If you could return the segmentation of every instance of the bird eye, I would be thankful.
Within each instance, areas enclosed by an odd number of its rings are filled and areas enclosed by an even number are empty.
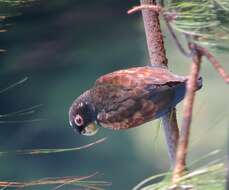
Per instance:
[[[82,126],[84,123],[83,118],[78,114],[77,114],[74,121],[76,122],[74,123],[78,126]]]

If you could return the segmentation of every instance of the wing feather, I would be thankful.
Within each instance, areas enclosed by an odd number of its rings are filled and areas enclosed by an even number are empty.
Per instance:
[[[105,75],[96,80],[95,85],[105,84],[109,84],[127,87],[132,88],[136,87],[140,85],[154,85],[158,86],[159,85],[163,85],[169,83],[184,82],[187,78],[185,77],[176,75],[167,70],[167,69],[159,67],[152,67],[147,66],[143,67],[136,67],[128,69],[116,71]]]

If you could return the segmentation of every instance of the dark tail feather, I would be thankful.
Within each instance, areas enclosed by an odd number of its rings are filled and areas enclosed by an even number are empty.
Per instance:
[[[196,91],[202,88],[203,84],[202,85],[203,80],[201,76],[200,75],[197,81]],[[186,86],[187,85],[188,77],[185,82]]]
[[[173,107],[183,99],[185,95],[186,91],[186,83],[182,83],[180,84],[175,87],[174,86],[175,98],[172,105],[173,105]],[[202,77],[199,77],[197,83],[197,89],[195,90],[198,90],[202,88]]]
[[[197,83],[197,89],[195,90],[197,90],[201,89],[203,84],[202,83],[203,80],[202,77],[199,77]]]

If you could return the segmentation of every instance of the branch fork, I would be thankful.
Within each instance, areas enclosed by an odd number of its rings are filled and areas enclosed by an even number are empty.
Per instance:
[[[183,117],[181,129],[179,135],[179,131],[176,119],[176,115],[175,108],[170,114],[163,117],[163,122],[169,153],[172,168],[174,166],[172,178],[172,184],[171,189],[186,189],[178,185],[185,170],[186,162],[192,117],[193,106],[194,102],[195,94],[197,87],[197,82],[199,75],[202,57],[206,57],[227,84],[229,83],[229,76],[223,68],[211,53],[206,49],[190,41],[189,38],[194,36],[185,35],[188,40],[188,44],[189,52],[184,49],[179,41],[176,36],[170,24],[170,22],[176,18],[176,14],[171,12],[167,12],[160,6],[156,4],[156,0],[140,0],[141,5],[134,7],[128,11],[128,15],[142,10],[143,19],[145,30],[149,54],[151,64],[153,65],[157,64],[167,68],[167,60],[164,47],[163,38],[160,27],[159,18],[159,14],[161,13],[166,22],[168,28],[178,47],[185,56],[192,58],[192,63],[190,67],[190,72],[186,86],[186,94],[184,99],[183,110]],[[168,119],[172,114],[172,120]]]

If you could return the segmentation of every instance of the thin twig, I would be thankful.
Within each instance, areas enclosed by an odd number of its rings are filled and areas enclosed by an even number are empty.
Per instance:
[[[215,69],[227,84],[229,83],[229,75],[220,64],[212,54],[205,48],[199,46],[197,47],[199,51],[200,51],[203,56],[207,56],[206,57],[213,66]]]
[[[180,51],[183,55],[187,57],[191,57],[192,53],[191,52],[187,52],[183,47],[177,37],[175,33],[170,24],[170,22],[165,18],[167,17],[164,17],[167,27],[177,46]]]
[[[172,180],[173,184],[177,184],[178,183],[181,176],[182,176],[186,166],[186,160],[188,147],[190,131],[190,127],[192,118],[193,105],[195,96],[195,92],[197,88],[197,82],[199,75],[201,60],[201,54],[197,49],[192,47],[192,50],[194,50],[193,63],[191,64],[190,73],[187,83],[186,88],[186,93],[183,108],[184,106],[183,114],[183,118],[180,135],[179,141],[177,149],[176,159],[176,163],[175,167],[173,171],[173,175]]]
[[[149,5],[144,4],[137,6],[135,6],[126,12],[129,14],[132,14],[136,12],[140,11],[144,9],[147,9],[158,13],[161,12],[162,8],[161,6],[157,5],[151,5],[147,4]]]

